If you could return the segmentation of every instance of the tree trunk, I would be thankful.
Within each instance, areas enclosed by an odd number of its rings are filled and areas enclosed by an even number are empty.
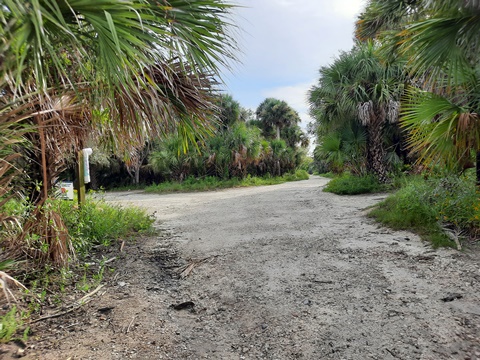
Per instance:
[[[137,163],[135,167],[135,177],[134,179],[135,185],[139,185],[140,181],[140,173],[141,163]]]
[[[387,170],[385,162],[386,153],[383,144],[383,129],[386,117],[382,116],[382,111],[375,111],[374,116],[370,120],[367,131],[368,131],[368,140],[367,147],[368,151],[367,158],[367,170],[375,175],[381,183],[386,183],[388,179],[387,174]]]
[[[476,186],[480,188],[480,150],[477,150],[476,155]]]
[[[45,138],[44,125],[42,121],[36,117],[38,127],[41,147],[41,157],[42,179],[42,196],[40,201],[45,201],[48,197],[48,193],[50,184],[47,173],[48,169],[47,167],[46,150],[46,143]]]
[[[280,126],[277,125],[276,128],[276,139],[278,140],[282,139],[280,137]]]

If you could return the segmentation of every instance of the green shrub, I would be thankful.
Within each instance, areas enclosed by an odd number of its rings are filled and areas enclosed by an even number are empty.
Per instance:
[[[390,196],[369,214],[382,223],[396,229],[403,229],[415,231],[425,239],[431,241],[434,246],[454,246],[454,244],[444,232],[443,227],[452,229],[474,237],[480,233],[480,195],[475,188],[475,181],[470,177],[462,177],[449,176],[442,178],[431,178],[427,180],[420,178],[411,179],[399,190]]]
[[[336,177],[336,175],[332,172],[326,172],[328,173],[323,173],[317,174],[315,175],[319,175],[319,176],[328,178],[332,179]]]
[[[99,244],[109,245],[113,240],[124,238],[140,232],[146,232],[152,229],[154,219],[147,214],[145,210],[135,207],[123,207],[116,205],[109,204],[102,200],[87,199],[86,204],[79,208],[70,202],[62,200],[55,201],[72,238],[74,247],[77,251],[86,252],[91,246]]]
[[[430,224],[435,223],[436,214],[435,211],[425,200],[428,196],[427,184],[422,182],[412,182],[407,186],[402,188],[394,194],[390,196],[381,203],[370,214],[378,220],[387,225],[395,229],[399,229],[420,228],[426,226],[430,229]]]
[[[0,317],[0,341],[5,343],[10,341],[17,331],[20,326],[22,325],[21,321],[17,319],[16,312],[16,308],[14,305],[6,314]]]
[[[478,229],[480,229],[480,192],[476,189],[474,177],[466,177],[462,178],[450,176],[445,178],[432,180],[428,181],[430,192],[429,203],[436,209],[436,219],[443,223],[449,224],[455,228],[468,230],[471,234],[476,234]]]
[[[297,181],[306,180],[308,180],[310,176],[306,170],[300,169],[295,172],[295,177]]]
[[[16,199],[10,199],[1,207],[0,212],[9,216],[20,216],[24,215],[27,210],[27,206],[26,203]]]
[[[386,190],[385,186],[379,183],[375,177],[371,175],[363,176],[356,176],[349,174],[345,174],[340,177],[332,179],[325,187],[323,191],[327,192],[331,192],[340,195],[352,195],[368,193],[378,192]]]
[[[149,192],[160,193],[179,192],[204,191],[228,188],[269,185],[273,185],[283,183],[289,181],[296,181],[309,179],[308,173],[304,170],[298,170],[293,174],[285,174],[280,177],[272,177],[268,175],[263,177],[257,177],[248,175],[243,179],[233,178],[225,180],[209,176],[201,178],[189,177],[182,182],[165,182],[155,185],[148,186],[144,191]]]
[[[283,179],[285,179],[285,181],[294,181],[305,180],[309,178],[309,176],[307,172],[303,170],[297,170],[294,174],[290,173],[285,174],[283,175]]]

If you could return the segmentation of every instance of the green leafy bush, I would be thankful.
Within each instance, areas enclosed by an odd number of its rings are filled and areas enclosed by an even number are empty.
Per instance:
[[[480,193],[475,188],[474,180],[470,177],[462,177],[448,176],[450,177],[428,179],[418,178],[411,179],[399,190],[390,196],[369,214],[382,223],[396,229],[414,230],[425,239],[431,241],[434,246],[455,246],[442,228],[448,228],[475,238],[480,232]]]
[[[379,204],[378,208],[374,209],[370,214],[385,224],[395,229],[421,228],[435,222],[436,216],[436,212],[426,200],[428,197],[428,184],[419,180],[410,182],[407,186],[402,188]]]
[[[243,179],[233,178],[226,180],[222,180],[218,178],[209,176],[201,178],[189,177],[182,182],[165,182],[155,185],[148,186],[144,191],[149,192],[160,193],[179,192],[204,191],[227,188],[255,186],[270,185],[280,184],[289,181],[309,180],[309,174],[304,170],[298,170],[293,174],[288,173],[278,177],[270,177],[272,176],[258,177],[248,175]]]
[[[74,247],[78,251],[83,252],[87,251],[93,245],[102,244],[107,245],[114,240],[128,237],[136,233],[151,231],[154,219],[146,213],[146,211],[137,207],[123,207],[116,205],[109,204],[102,200],[87,199],[86,204],[79,208],[68,201],[55,201],[72,238]]]
[[[309,175],[307,171],[303,170],[298,170],[293,174],[288,173],[283,175],[283,178],[287,181],[294,181],[307,180],[309,179]]]
[[[468,230],[472,235],[476,235],[480,226],[480,191],[476,189],[474,177],[457,177],[451,176],[445,178],[432,180],[428,181],[429,195],[428,202],[435,208],[436,214],[436,219],[442,223],[449,224],[455,228]]]
[[[22,325],[21,321],[17,319],[17,314],[16,307],[14,306],[4,315],[0,317],[0,341],[5,343],[10,341],[17,331],[20,326]]]
[[[375,177],[371,175],[363,176],[356,176],[349,174],[345,174],[340,177],[332,179],[325,187],[323,191],[327,192],[331,192],[340,195],[352,195],[368,193],[378,192],[386,190],[385,185],[380,184]]]

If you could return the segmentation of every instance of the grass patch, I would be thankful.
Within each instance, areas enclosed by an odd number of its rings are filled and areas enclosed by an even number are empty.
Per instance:
[[[14,339],[14,336],[19,333],[23,326],[23,321],[19,317],[17,313],[17,309],[14,305],[11,309],[2,316],[0,316],[0,343],[6,343]],[[23,329],[23,333],[22,340],[26,342],[28,335],[29,329],[28,327]]]
[[[124,207],[107,203],[103,200],[99,199],[94,199],[88,196],[84,205],[79,207],[75,201],[57,200],[50,200],[45,206],[50,208],[55,212],[60,214],[67,228],[72,240],[75,250],[84,253],[89,250],[92,246],[100,244],[107,246],[113,241],[120,239],[125,239],[139,233],[149,233],[153,231],[153,226],[154,219],[142,209],[134,206]],[[26,201],[11,199],[0,209],[4,214],[17,217],[19,222],[23,224],[29,216],[33,206]],[[10,260],[0,259],[0,271]],[[17,231],[22,231],[19,225]]]
[[[427,180],[420,178],[409,179],[404,186],[394,194],[391,195],[370,212],[370,216],[382,223],[394,229],[411,230],[420,235],[423,239],[431,242],[434,247],[446,246],[451,247],[455,246],[454,242],[446,235],[444,229],[450,229],[462,234],[466,237],[477,237],[480,233],[480,195],[475,188],[474,180],[469,177],[460,178],[451,176],[444,178],[434,178]]]
[[[339,175],[334,174],[336,173],[331,172],[328,172],[324,173],[320,173],[314,174],[322,177],[323,177],[332,179]]]
[[[141,184],[133,185],[135,184],[132,184],[128,185],[123,185],[117,186],[110,188],[107,189],[101,188],[102,192],[104,190],[108,190],[109,192],[122,191],[123,191],[144,190],[146,186],[145,184]]]
[[[56,201],[59,210],[71,236],[75,250],[81,253],[85,253],[94,245],[101,244],[108,247],[112,241],[127,238],[139,233],[145,233],[153,231],[152,225],[155,220],[143,210],[137,207],[123,207],[116,205],[109,204],[102,200],[87,199],[86,204],[81,207],[74,206],[72,202],[60,200]]]
[[[325,186],[323,191],[328,192],[334,193],[338,195],[353,195],[369,193],[379,192],[387,190],[386,186],[379,183],[375,177],[371,175],[363,176],[356,176],[349,174],[345,174],[341,176],[333,179]]]
[[[41,314],[43,307],[61,306],[67,294],[90,291],[104,281],[104,277],[114,272],[107,257],[110,251],[106,252],[103,246],[108,246],[120,239],[127,239],[135,235],[143,233],[149,234],[153,232],[153,217],[148,215],[145,210],[135,207],[123,207],[109,204],[102,200],[97,200],[87,197],[86,204],[79,208],[75,202],[62,200],[50,200],[43,205],[53,212],[60,215],[66,226],[79,261],[70,263],[67,267],[59,267],[30,258],[15,262],[1,257],[8,253],[0,253],[0,270],[9,272],[9,275],[22,282],[28,289],[15,295],[22,297],[26,296],[22,300],[23,308],[0,309],[0,342],[8,342],[20,338],[23,330],[23,340],[25,341],[29,333],[29,328],[24,325],[33,314]],[[18,217],[18,224],[15,228],[17,232],[22,231],[22,225],[31,214],[32,205],[26,201],[11,199],[0,211]],[[43,241],[37,249],[38,244],[33,242],[27,243],[32,239],[41,237],[37,234],[33,234],[25,242],[26,246],[42,251],[46,251],[43,245],[50,246]],[[4,245],[9,239],[1,238],[0,244]],[[67,301],[71,301],[70,296]]]
[[[209,177],[199,178],[189,177],[182,182],[164,182],[156,185],[152,185],[145,188],[145,192],[160,193],[209,191],[228,188],[243,187],[282,184],[289,181],[297,181],[310,179],[308,173],[304,170],[298,170],[293,174],[285,174],[280,177],[252,177],[250,175],[243,179],[234,178],[226,180],[222,180],[218,178],[207,176]]]

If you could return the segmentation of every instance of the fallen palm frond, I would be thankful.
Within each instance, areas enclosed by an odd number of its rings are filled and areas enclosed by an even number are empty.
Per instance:
[[[15,302],[17,300],[16,299],[11,290],[10,291],[9,283],[11,283],[22,289],[27,290],[27,288],[21,283],[17,280],[13,278],[13,277],[2,271],[0,271],[0,286],[2,287],[4,295],[8,303],[10,304],[10,298],[11,296]]]
[[[93,295],[94,295],[104,287],[104,285],[99,285],[98,287],[78,300],[67,306],[61,310],[53,313],[54,314],[47,315],[31,321],[31,323],[35,323],[41,321],[58,317],[65,315],[74,311],[77,309],[93,300]]]
[[[60,268],[67,266],[70,258],[75,256],[74,250],[65,224],[60,214],[49,204],[41,203],[36,207],[31,215],[25,222],[23,232],[16,240],[11,242],[15,250],[10,250],[16,257],[26,257],[33,260],[38,264],[44,264],[49,263]]]
[[[194,268],[202,264],[206,263],[210,263],[219,255],[215,255],[203,259],[190,261],[189,263],[179,268],[177,271],[179,274],[180,278],[184,279],[185,278],[189,276],[192,272]]]

